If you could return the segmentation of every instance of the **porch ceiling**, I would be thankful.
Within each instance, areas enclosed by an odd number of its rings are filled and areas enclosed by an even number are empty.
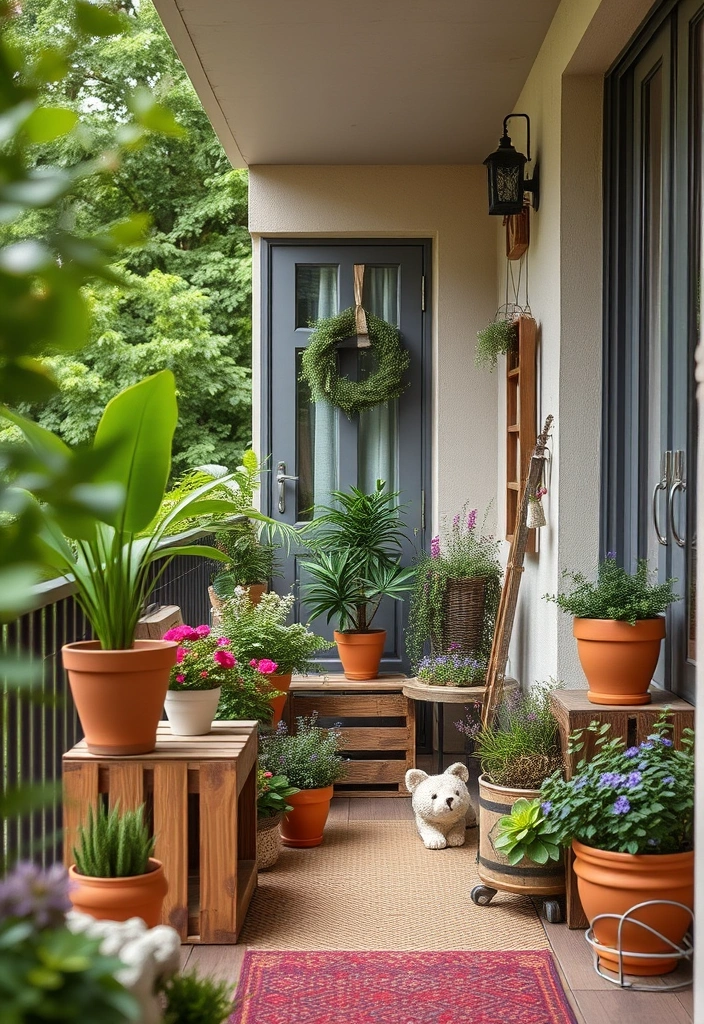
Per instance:
[[[559,0],[244,0],[156,0],[156,6],[228,154],[235,164],[446,164],[480,162],[496,145],[503,116],[511,110],[552,19]]]

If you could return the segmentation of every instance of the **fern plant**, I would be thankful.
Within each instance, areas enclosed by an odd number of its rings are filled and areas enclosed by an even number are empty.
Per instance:
[[[167,1004],[163,1024],[222,1024],[232,1013],[234,1008],[230,985],[226,982],[219,982],[211,978],[199,977],[193,972],[185,974],[177,974],[169,980],[164,989]]]
[[[121,814],[117,803],[109,813],[102,804],[95,813],[90,806],[86,823],[78,828],[78,845],[72,849],[77,872],[88,877],[103,878],[133,877],[147,873],[155,844],[155,838],[150,835],[144,817],[144,805]]]

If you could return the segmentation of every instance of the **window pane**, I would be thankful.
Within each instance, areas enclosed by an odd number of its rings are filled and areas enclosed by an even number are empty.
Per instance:
[[[296,269],[296,328],[309,328],[317,319],[334,315],[339,311],[338,286],[338,265],[329,265],[297,264]]]
[[[325,402],[312,403],[309,384],[300,378],[303,349],[296,349],[296,441],[297,509],[296,516],[298,522],[311,521],[311,509],[314,504],[329,503],[330,491],[337,488],[338,443],[337,438],[337,410]]]
[[[397,327],[400,321],[399,302],[400,268],[396,265],[389,265],[375,266],[366,265],[364,274],[363,303],[365,309]]]
[[[397,486],[397,433],[398,399],[361,412],[359,418],[358,451],[358,486],[368,494],[375,488],[377,479],[385,480],[388,490],[395,490]],[[398,326],[400,321],[399,308],[400,273],[397,265],[372,266],[366,265],[364,279],[363,304],[367,310],[389,323]],[[375,370],[376,363],[372,350],[363,348],[359,353],[359,377],[366,377]]]

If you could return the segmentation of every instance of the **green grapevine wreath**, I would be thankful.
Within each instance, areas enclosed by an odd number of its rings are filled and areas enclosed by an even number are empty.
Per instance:
[[[377,363],[374,370],[365,380],[355,381],[339,374],[336,352],[337,344],[356,334],[354,306],[332,317],[321,319],[315,324],[309,343],[302,356],[302,378],[308,382],[314,400],[324,400],[342,409],[348,416],[400,396],[408,385],[402,380],[410,362],[409,354],[401,345],[399,332],[397,328],[370,313],[366,313],[369,341]]]

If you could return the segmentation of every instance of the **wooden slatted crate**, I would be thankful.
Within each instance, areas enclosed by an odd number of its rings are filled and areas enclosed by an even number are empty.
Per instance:
[[[159,724],[156,750],[149,754],[111,759],[88,753],[83,740],[63,757],[64,821],[64,859],[71,864],[78,826],[85,820],[89,806],[96,806],[105,793],[109,805],[129,809],[145,803],[156,840],[155,857],[162,861],[169,886],[161,921],[177,929],[184,943],[236,943],[256,884],[257,722],[215,722],[208,736],[174,737],[167,721]],[[189,838],[200,837],[189,858]]]
[[[324,724],[341,722],[344,739],[344,754],[350,759],[346,776],[335,788],[336,795],[352,797],[388,797],[409,796],[404,781],[406,771],[415,766],[415,703],[401,693],[406,676],[398,674],[384,674],[374,680],[360,682],[347,680],[343,675],[330,675],[297,677],[292,682],[285,714],[289,730],[295,731],[295,718],[317,712]]]

